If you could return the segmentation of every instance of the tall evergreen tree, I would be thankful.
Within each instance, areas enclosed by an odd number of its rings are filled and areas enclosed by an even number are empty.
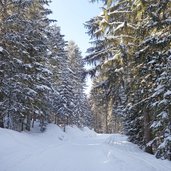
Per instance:
[[[100,16],[95,17],[88,22],[84,25],[88,28],[88,33],[94,41],[92,43],[93,47],[88,49],[89,54],[86,58],[87,62],[96,64],[94,69],[88,72],[92,75],[94,75],[98,78],[103,77],[102,79],[99,79],[98,88],[101,88],[106,94],[105,100],[107,98],[109,109],[107,110],[115,113],[115,116],[122,114],[121,109],[123,109],[126,101],[126,97],[125,95],[128,84],[130,77],[129,71],[130,65],[129,60],[132,56],[132,51],[135,45],[136,41],[135,32],[136,34],[136,29],[135,25],[132,21],[134,17],[131,10],[131,2],[120,0],[122,1],[108,1],[110,2],[105,1],[105,4],[103,12]],[[95,75],[96,70],[101,73]],[[111,105],[116,109],[112,111]]]
[[[124,112],[125,116],[124,124],[126,133],[131,141],[137,144],[147,152],[152,153],[156,153],[156,157],[160,157],[170,159],[170,66],[170,12],[171,4],[169,0],[145,1],[140,0],[134,1],[127,1],[120,0],[118,1],[104,0],[103,14],[92,19],[86,23],[86,26],[90,35],[95,41],[93,42],[94,46],[87,51],[91,54],[87,56],[86,60],[91,62],[95,61],[97,65],[96,68],[89,72],[90,74],[97,70],[101,73],[95,75],[97,76],[105,74],[107,83],[109,83],[107,87],[110,91],[115,90],[113,94],[114,100],[118,98],[120,93],[115,92],[122,92],[123,94],[122,98],[123,102],[121,109],[125,106]],[[116,79],[113,81],[109,80],[111,74]],[[107,72],[113,70],[113,72]]]
[[[82,126],[85,122],[86,116],[85,109],[86,101],[84,93],[84,85],[85,87],[84,78],[84,71],[85,73],[84,67],[84,63],[82,58],[81,53],[77,45],[72,41],[71,40],[68,44],[67,49],[68,59],[69,67],[71,75],[70,80],[71,78],[71,82],[73,89],[74,96],[73,98],[73,102],[74,106],[72,116],[72,123],[78,125],[78,126]],[[87,106],[88,108],[88,105]]]
[[[170,68],[169,70],[170,62],[170,33],[170,22],[168,22],[171,14],[169,10],[171,7],[171,3],[168,1],[155,1],[143,2],[138,1],[135,10],[139,11],[139,16],[142,19],[139,23],[139,34],[140,42],[135,52],[135,60],[133,66],[132,72],[134,73],[135,79],[133,79],[133,84],[130,89],[137,94],[139,94],[139,98],[137,105],[134,105],[132,109],[138,113],[144,123],[142,125],[141,134],[143,133],[142,139],[147,152],[156,153],[157,158],[158,157],[166,158],[170,159],[170,106],[170,73]],[[141,5],[141,10],[137,9]],[[132,88],[136,85],[136,89]],[[137,118],[135,116],[135,121]]]
[[[2,95],[0,108],[2,109],[2,114],[5,119],[5,126],[17,130],[22,130],[24,125],[26,126],[26,129],[30,130],[31,122],[33,115],[44,115],[48,113],[47,102],[48,101],[47,96],[48,92],[51,90],[50,85],[48,81],[49,73],[44,64],[46,60],[47,54],[47,49],[46,42],[48,41],[45,29],[49,25],[50,21],[46,16],[52,11],[45,9],[44,4],[48,4],[48,1],[44,2],[44,1],[7,1],[1,1],[0,6],[2,12],[0,17],[1,23],[1,30],[0,34],[1,40],[0,45],[3,50],[1,52],[1,93]]]

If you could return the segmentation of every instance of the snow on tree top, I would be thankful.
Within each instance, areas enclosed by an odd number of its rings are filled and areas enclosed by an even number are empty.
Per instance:
[[[48,74],[51,75],[53,74],[49,69],[45,68],[43,68],[42,71],[43,72]]]
[[[151,124],[150,128],[157,128],[162,126],[162,125],[161,121],[154,121],[152,125]]]
[[[115,69],[115,72],[123,72],[124,70],[124,68],[122,67],[118,69]]]
[[[3,49],[0,45],[0,52],[4,51],[3,50]]]
[[[38,85],[35,87],[39,90],[51,90],[48,86],[44,85]]]
[[[164,119],[168,117],[168,113],[166,111],[162,111],[158,116],[161,116],[163,120]]]
[[[171,91],[169,90],[168,89],[166,93],[164,93],[164,98],[169,97],[167,96],[171,96]]]

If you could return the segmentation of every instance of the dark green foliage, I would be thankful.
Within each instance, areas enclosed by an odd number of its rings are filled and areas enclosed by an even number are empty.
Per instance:
[[[170,69],[171,63],[170,57],[171,33],[171,25],[170,21],[171,13],[171,4],[170,0],[144,1],[139,0],[135,1],[124,0],[112,1],[105,1],[102,15],[95,17],[85,24],[88,29],[88,33],[93,40],[92,47],[88,49],[89,54],[86,59],[87,62],[95,63],[95,67],[89,73],[94,75],[98,80],[98,88],[105,90],[108,90],[106,95],[108,103],[111,95],[113,99],[113,106],[116,112],[118,106],[122,106],[121,108],[124,119],[124,127],[130,141],[137,144],[147,152],[155,154],[157,158],[170,159],[171,122],[171,109],[170,105],[171,83],[171,73]],[[99,100],[95,98],[93,103],[99,106],[98,102]],[[122,99],[118,103],[117,99]],[[121,98],[121,89],[123,93]]]

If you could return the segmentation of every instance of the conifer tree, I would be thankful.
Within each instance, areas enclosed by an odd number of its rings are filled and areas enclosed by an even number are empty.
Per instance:
[[[123,111],[123,104],[121,107],[125,117],[124,123],[125,131],[129,138],[129,140],[137,144],[147,152],[151,153],[155,153],[157,157],[170,159],[170,78],[170,12],[171,4],[169,0],[165,1],[161,0],[153,1],[143,1],[139,0],[135,1],[117,1],[105,0],[104,3],[103,14],[90,20],[87,24],[88,32],[94,40],[95,47],[89,49],[90,55],[87,56],[87,61],[98,61],[95,70],[106,75],[108,82],[110,77],[109,73],[105,71],[104,67],[106,64],[106,71],[115,70],[111,74],[116,80],[107,85],[110,91],[114,88],[116,92],[124,92],[122,98],[125,108]],[[119,94],[113,93],[114,100],[118,98]],[[118,77],[114,73],[119,70]],[[108,65],[111,60],[114,65]],[[122,80],[118,85],[117,80]],[[91,73],[95,71],[94,70],[89,72]]]
[[[143,125],[144,133],[143,137],[144,145],[147,151],[151,150],[151,153],[156,153],[157,158],[158,157],[166,158],[170,159],[170,137],[170,111],[169,107],[170,101],[170,68],[169,70],[170,62],[170,37],[170,24],[169,19],[171,14],[169,10],[171,7],[171,3],[168,1],[153,1],[143,2],[137,1],[137,8],[134,9],[139,11],[139,16],[143,20],[139,21],[140,28],[138,29],[139,33],[140,42],[135,52],[135,60],[134,67],[133,71],[135,76],[134,82],[137,86],[136,90],[131,88],[135,92],[139,92],[139,102],[132,108],[140,113],[144,121]],[[139,4],[141,6],[141,10],[137,9]]]
[[[88,49],[89,54],[85,59],[88,63],[92,63],[96,64],[94,69],[88,72],[92,75],[96,75],[94,74],[97,70],[101,73],[96,76],[98,78],[103,77],[99,83],[98,82],[98,87],[102,89],[106,92],[106,96],[108,103],[109,108],[111,113],[115,112],[115,116],[120,113],[121,115],[121,109],[123,109],[125,104],[126,98],[125,94],[128,85],[129,77],[129,68],[130,66],[129,59],[131,59],[132,53],[132,49],[134,48],[136,40],[135,33],[136,29],[135,25],[132,21],[131,3],[127,1],[119,1],[108,1],[110,2],[105,1],[105,4],[103,12],[100,16],[95,17],[85,24],[88,29],[88,33],[94,41],[92,43],[93,47]],[[112,105],[115,110],[112,110]]]
[[[48,102],[47,95],[51,89],[50,83],[48,81],[49,73],[44,64],[46,60],[47,54],[47,49],[46,45],[47,39],[46,35],[45,28],[49,25],[50,21],[47,16],[51,11],[44,8],[44,4],[48,4],[48,1],[45,2],[41,1],[1,1],[0,6],[2,10],[0,19],[1,21],[1,31],[0,35],[1,39],[0,45],[2,49],[1,58],[1,68],[2,82],[1,89],[2,99],[0,108],[3,110],[2,114],[5,119],[5,126],[12,129],[19,130],[23,130],[24,125],[28,131],[30,130],[31,120],[34,115],[39,115],[44,117],[48,113],[47,100]]]
[[[71,75],[70,75],[71,77],[70,78],[73,89],[74,96],[73,97],[73,107],[74,105],[72,116],[72,123],[78,125],[78,126],[82,126],[85,121],[86,114],[84,109],[85,109],[86,102],[84,92],[84,85],[85,87],[84,78],[84,71],[85,73],[84,67],[84,63],[82,58],[81,53],[77,45],[72,41],[71,41],[69,42],[68,43],[67,50],[69,67]]]

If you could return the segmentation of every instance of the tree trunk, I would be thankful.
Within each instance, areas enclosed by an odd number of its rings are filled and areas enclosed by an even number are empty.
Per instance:
[[[3,119],[4,118],[0,116],[0,128],[4,128]]]
[[[107,109],[107,114],[106,121],[107,131],[106,129],[107,133],[111,133],[110,129],[111,121],[112,123],[113,109],[113,98],[111,98],[108,100]]]
[[[30,131],[31,119],[30,114],[27,115],[26,130]]]
[[[34,128],[34,123],[36,120],[36,115],[33,115],[32,120],[32,128]]]
[[[105,133],[108,133],[108,105],[106,105],[106,112],[104,113],[106,113],[105,117],[106,115],[105,120],[105,125],[106,129]]]
[[[57,116],[55,114],[55,124],[57,124]]]
[[[22,120],[21,127],[21,131],[24,131],[24,124]]]

